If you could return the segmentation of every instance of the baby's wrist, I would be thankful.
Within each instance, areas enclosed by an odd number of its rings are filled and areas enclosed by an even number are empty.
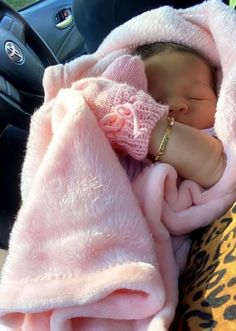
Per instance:
[[[158,154],[161,142],[165,134],[166,130],[168,126],[168,121],[167,117],[163,117],[157,122],[153,129],[151,133],[148,149],[148,152],[150,159],[154,159]]]

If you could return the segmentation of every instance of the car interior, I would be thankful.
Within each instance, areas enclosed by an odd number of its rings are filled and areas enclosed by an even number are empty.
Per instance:
[[[164,5],[171,5],[175,8],[186,8],[201,2],[192,0],[180,1],[136,0],[135,1],[119,0],[37,0],[17,11],[5,1],[0,0],[0,153],[1,157],[0,166],[0,271],[6,257],[11,230],[21,204],[20,183],[21,170],[25,154],[31,116],[38,107],[44,102],[44,92],[42,82],[45,68],[60,63],[64,64],[76,58],[86,54],[95,52],[102,41],[112,29],[144,11]],[[236,0],[230,1],[225,0],[224,2],[236,7]],[[199,248],[201,239],[196,237],[196,247]],[[216,229],[211,233],[212,237],[221,231]],[[206,255],[202,254],[198,259],[204,259]],[[197,264],[194,259],[193,264]]]
[[[121,1],[94,0],[89,2],[85,0],[39,0],[17,11],[5,1],[0,1],[0,50],[1,54],[0,69],[0,151],[1,155],[0,176],[0,248],[7,249],[10,232],[20,205],[20,175],[29,128],[31,114],[43,103],[44,94],[42,83],[43,74],[46,67],[60,63],[64,64],[84,54],[94,52],[102,41],[111,30],[133,17],[144,11],[164,5],[171,5],[175,8],[185,8],[201,2],[192,0],[184,1],[176,1],[138,0],[134,2]]]
[[[198,2],[191,0],[186,2],[147,0],[138,0],[134,2],[120,1],[94,0],[89,2],[85,0],[39,0],[18,11],[4,1],[0,1],[0,29],[1,33],[0,42],[1,59],[0,64],[0,105],[1,109],[0,120],[0,151],[1,155],[0,174],[0,248],[7,249],[10,231],[20,205],[20,175],[29,128],[30,118],[33,112],[42,104],[44,96],[42,81],[45,68],[58,63],[66,63],[84,54],[94,52],[102,41],[111,30],[133,17],[144,11],[163,5],[171,5],[177,8],[191,6]]]

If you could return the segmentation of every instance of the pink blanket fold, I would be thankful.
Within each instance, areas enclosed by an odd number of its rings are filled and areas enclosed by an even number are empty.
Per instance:
[[[44,331],[87,330],[146,330],[149,324],[151,330],[166,330],[162,318],[157,318],[158,313],[163,312],[166,302],[166,285],[162,275],[162,266],[158,264],[153,240],[145,219],[140,209],[129,181],[119,161],[93,115],[78,92],[63,88],[51,104],[38,110],[33,116],[31,129],[23,172],[24,184],[23,203],[18,215],[11,237],[10,251],[3,270],[0,291],[0,303],[1,323],[10,330]],[[170,323],[177,300],[177,272],[167,231],[167,237],[163,240],[164,254],[170,262],[169,266],[171,293],[171,310],[166,323]]]
[[[105,40],[96,53],[79,58],[64,66],[60,65],[47,69],[44,77],[45,101],[42,107],[33,115],[25,160],[22,172],[22,206],[19,212],[11,235],[9,253],[1,275],[0,294],[0,330],[15,331],[98,331],[102,330],[143,331],[164,331],[168,329],[173,318],[178,296],[177,287],[178,271],[169,234],[182,235],[209,223],[218,216],[236,200],[236,115],[236,47],[233,38],[236,25],[236,13],[218,0],[210,0],[186,10],[176,10],[167,6],[142,14],[114,30]],[[199,185],[186,180],[177,188],[176,183],[177,173],[171,166],[163,164],[151,165],[131,183],[94,116],[74,83],[83,77],[100,76],[110,63],[124,53],[130,53],[138,45],[155,41],[171,41],[185,44],[203,53],[218,69],[218,98],[215,127],[218,138],[222,140],[227,158],[227,165],[222,178],[213,188],[204,191]]]

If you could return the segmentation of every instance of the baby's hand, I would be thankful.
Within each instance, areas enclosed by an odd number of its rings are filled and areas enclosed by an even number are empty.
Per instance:
[[[166,116],[168,112],[168,106],[164,106],[156,103],[155,100],[144,91],[147,85],[143,63],[139,58],[126,55],[118,59],[110,65],[100,78],[89,78],[83,79],[74,84],[73,88],[80,91],[90,108],[94,113],[101,127],[114,147],[117,147],[127,152],[133,157],[138,160],[146,158],[151,133],[154,127],[161,117]]]
[[[201,131],[185,125],[181,123],[175,122],[170,138],[163,155],[160,159],[161,162],[167,163],[173,166],[181,177],[185,179],[189,179],[194,181],[207,189],[217,183],[222,176],[226,165],[226,159],[222,143],[217,139],[204,133]],[[167,121],[164,117],[156,125],[151,135],[149,149],[149,153],[154,156],[157,155],[158,147],[159,146],[167,125]]]

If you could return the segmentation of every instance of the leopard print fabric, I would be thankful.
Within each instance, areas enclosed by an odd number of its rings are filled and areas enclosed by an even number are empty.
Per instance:
[[[176,319],[170,331],[236,331],[236,203],[231,210],[226,213],[223,217],[217,220],[209,226],[193,234],[193,242],[186,268],[180,280],[180,299],[176,315]]]

